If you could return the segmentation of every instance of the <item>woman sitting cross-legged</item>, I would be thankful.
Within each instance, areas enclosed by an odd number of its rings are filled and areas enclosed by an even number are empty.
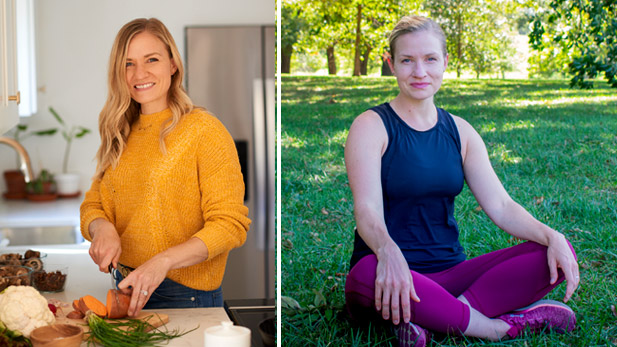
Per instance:
[[[564,333],[575,329],[575,313],[565,303],[541,299],[563,281],[567,281],[564,302],[568,301],[580,283],[575,251],[563,235],[535,219],[509,196],[492,168],[483,140],[468,122],[435,106],[433,98],[439,89],[448,61],[445,37],[440,27],[427,17],[409,16],[401,19],[390,35],[390,67],[398,82],[399,94],[391,101],[370,109],[357,117],[350,128],[345,150],[345,158],[350,185],[353,194],[357,227],[350,270],[346,283],[346,305],[352,318],[361,321],[391,322],[401,346],[424,346],[428,340],[427,330],[496,340],[519,337],[525,331],[539,332],[551,330]],[[506,232],[527,242],[466,260],[454,214],[454,201],[465,181],[480,205],[494,223]]]

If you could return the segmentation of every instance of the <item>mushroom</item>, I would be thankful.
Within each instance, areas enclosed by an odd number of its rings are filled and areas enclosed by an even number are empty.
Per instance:
[[[24,266],[30,267],[33,271],[37,271],[42,269],[43,265],[41,260],[38,258],[32,258],[25,260],[23,263]]]
[[[40,258],[40,252],[32,250],[29,250],[25,252],[24,257],[25,259],[36,258]]]

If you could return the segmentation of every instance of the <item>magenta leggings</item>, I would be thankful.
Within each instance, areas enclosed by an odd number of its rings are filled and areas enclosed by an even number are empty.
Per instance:
[[[564,280],[563,272],[559,269],[559,277],[555,284],[551,285],[547,257],[547,247],[533,242],[526,242],[509,248],[499,250],[464,261],[442,272],[422,274],[411,270],[414,287],[422,302],[411,301],[411,321],[425,328],[438,332],[460,334],[465,331],[469,323],[470,315],[470,308],[456,298],[463,294],[472,307],[488,317],[494,317],[528,305],[542,298]],[[360,322],[375,321],[383,321],[381,314],[375,310],[375,285],[377,260],[375,255],[368,255],[361,259],[351,270],[347,277],[345,291],[347,308],[352,318]]]

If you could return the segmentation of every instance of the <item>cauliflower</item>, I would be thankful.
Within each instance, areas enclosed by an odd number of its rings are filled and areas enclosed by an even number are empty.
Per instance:
[[[22,334],[26,337],[29,337],[31,332],[36,328],[54,323],[55,319],[53,314],[48,307],[47,301],[35,288],[28,286],[8,286],[0,295],[0,321],[10,330]]]

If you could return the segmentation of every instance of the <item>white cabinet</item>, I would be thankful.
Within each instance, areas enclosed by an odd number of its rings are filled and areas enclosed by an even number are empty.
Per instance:
[[[16,34],[16,13],[15,0],[0,0],[0,136],[18,124],[19,120],[19,113],[18,104],[20,100],[17,79],[17,58],[16,49],[17,45]]]

